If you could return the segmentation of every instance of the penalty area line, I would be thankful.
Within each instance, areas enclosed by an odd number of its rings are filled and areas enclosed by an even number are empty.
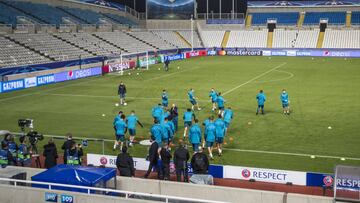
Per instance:
[[[256,153],[263,154],[268,154],[281,155],[294,156],[309,157],[314,156],[320,158],[338,159],[340,159],[344,158],[348,160],[353,160],[360,161],[360,158],[350,157],[331,156],[327,155],[323,155],[307,154],[296,153],[284,152],[269,151],[255,150],[240,149],[232,148],[231,148],[223,148],[224,150],[242,152]]]
[[[230,93],[243,86],[250,83],[259,78],[279,68],[287,64],[286,62],[285,62],[281,64],[261,74],[241,84],[223,93],[223,96],[225,96],[225,95]]]

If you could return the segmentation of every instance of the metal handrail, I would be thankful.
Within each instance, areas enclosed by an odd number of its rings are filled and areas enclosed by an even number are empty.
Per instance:
[[[87,194],[91,194],[91,191],[110,192],[117,193],[121,193],[125,194],[125,198],[128,199],[130,195],[135,195],[148,197],[165,199],[166,202],[169,202],[169,198],[171,200],[176,200],[194,202],[205,203],[203,202],[214,203],[223,203],[223,201],[204,200],[192,198],[179,197],[175,196],[165,195],[152,194],[148,193],[136,192],[121,190],[109,189],[105,188],[91,187],[72,185],[46,182],[33,181],[25,180],[21,180],[5,178],[0,178],[0,181],[4,181],[13,182],[15,187],[18,187],[18,183],[35,184],[44,185],[48,185],[48,189],[50,190],[54,190],[52,186],[67,187],[81,189],[87,190]]]

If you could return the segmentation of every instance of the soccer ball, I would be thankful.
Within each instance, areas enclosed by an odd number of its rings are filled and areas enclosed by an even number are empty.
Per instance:
[[[115,106],[119,106],[119,103],[115,103]]]
[[[178,69],[180,69],[179,65],[177,68]]]
[[[139,73],[136,74],[139,75]]]
[[[128,73],[128,75],[131,75],[131,73]]]
[[[125,106],[128,104],[126,103],[122,104]]]
[[[157,69],[160,70],[160,68]]]

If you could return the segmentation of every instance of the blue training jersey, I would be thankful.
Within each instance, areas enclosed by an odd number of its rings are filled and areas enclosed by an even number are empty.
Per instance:
[[[216,137],[224,137],[225,133],[225,124],[223,120],[219,118],[220,119],[217,119],[214,123],[215,127]]]
[[[217,95],[216,91],[211,91],[209,94],[210,99],[211,97],[212,102],[216,102],[217,96]]]
[[[129,129],[134,129],[136,128],[136,124],[138,120],[137,116],[135,115],[131,115],[127,117],[127,124]]]
[[[116,130],[116,134],[119,135],[125,135],[125,130],[127,126],[124,120],[121,119],[119,120],[115,123]]]
[[[225,109],[224,114],[224,122],[230,123],[233,117],[233,111],[230,109]]]
[[[159,124],[155,124],[151,127],[150,131],[151,135],[156,139],[154,140],[158,143],[161,143],[162,142],[163,130],[162,126]]]
[[[219,107],[224,107],[225,100],[224,99],[222,96],[218,96],[216,102],[217,100],[218,107],[221,108]]]
[[[201,129],[199,125],[197,124],[193,124],[195,125],[192,125],[189,131],[189,140],[191,144],[199,144],[201,141]]]
[[[189,91],[188,94],[189,99],[190,101],[194,101],[195,99],[193,93],[193,91]]]
[[[283,93],[280,95],[280,99],[283,104],[287,104],[289,101],[288,97],[289,99],[288,93]]]
[[[193,117],[193,113],[191,112],[187,112],[189,111],[185,112],[183,118],[185,123],[186,122],[191,122]]]
[[[215,123],[210,122],[205,129],[206,133],[205,131],[206,135],[206,141],[209,142],[214,142],[215,140],[216,131],[215,133],[216,128],[214,124]]]
[[[264,93],[259,93],[259,95],[258,93],[256,97],[258,104],[259,105],[264,105],[265,101],[266,101],[266,97]]]
[[[115,126],[115,123],[119,120],[121,120],[121,118],[119,114],[117,115],[116,115],[113,121],[113,126]]]
[[[157,105],[158,106],[155,106],[152,110],[152,116],[158,119],[160,119],[162,117],[163,111],[162,107]]]
[[[166,93],[162,93],[162,102],[164,103],[168,103],[168,94]]]

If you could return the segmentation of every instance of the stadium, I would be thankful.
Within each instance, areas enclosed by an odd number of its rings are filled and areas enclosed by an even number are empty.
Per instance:
[[[194,202],[307,203],[360,202],[360,140],[359,136],[360,82],[360,0],[291,0],[287,1],[239,0],[0,0],[0,141],[0,202],[85,202]]]

